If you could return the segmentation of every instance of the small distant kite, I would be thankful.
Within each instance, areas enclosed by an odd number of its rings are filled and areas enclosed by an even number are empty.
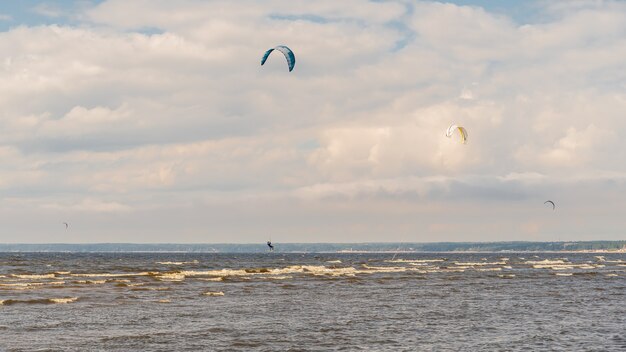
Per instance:
[[[282,45],[277,46],[277,47],[267,50],[263,56],[261,61],[261,65],[264,65],[270,54],[275,50],[277,50],[283,53],[287,61],[288,67],[290,73],[292,71],[295,65],[295,56],[292,50],[288,48],[289,47]]]
[[[460,134],[462,143],[466,145],[467,137],[467,132],[465,128],[461,126],[455,125],[457,124],[453,124],[448,127],[448,128],[446,132],[446,137],[451,138],[455,131],[458,130]]]
[[[552,206],[553,210],[555,210],[555,203],[553,202],[554,201],[548,200],[543,203],[545,204],[550,203]]]
[[[65,224],[65,229],[67,230],[69,226],[70,225],[66,222],[63,222],[64,226]]]

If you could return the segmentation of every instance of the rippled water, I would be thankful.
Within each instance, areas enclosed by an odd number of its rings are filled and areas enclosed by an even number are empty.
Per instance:
[[[383,254],[145,254],[22,254],[0,253],[0,351],[395,351],[530,351],[543,350],[566,351],[626,351],[626,254],[620,254],[570,254],[415,254]]]

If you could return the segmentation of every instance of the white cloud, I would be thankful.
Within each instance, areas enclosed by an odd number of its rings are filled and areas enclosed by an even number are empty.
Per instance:
[[[626,126],[622,111],[626,111],[626,7],[618,2],[543,2],[542,20],[523,25],[479,7],[430,2],[304,1],[230,2],[109,0],[88,9],[76,8],[67,14],[79,25],[19,26],[0,34],[0,105],[0,196],[12,230],[32,234],[32,241],[43,241],[34,234],[42,229],[21,225],[19,218],[66,216],[91,208],[84,220],[100,226],[86,238],[101,241],[121,220],[139,240],[148,229],[158,241],[171,241],[170,221],[187,223],[183,241],[222,241],[225,232],[235,241],[254,241],[258,231],[276,231],[292,241],[328,239],[373,240],[377,231],[398,232],[388,240],[429,240],[432,233],[442,239],[479,240],[496,238],[507,230],[506,239],[547,238],[549,229],[584,237],[595,232],[616,237],[624,224],[620,217],[591,218],[585,226],[556,228],[533,213],[548,195],[577,216],[605,203],[623,209],[623,201],[613,195],[624,191],[626,149],[620,137]],[[288,74],[283,58],[276,54],[261,68],[260,55],[276,44],[287,44],[296,52],[296,69]],[[451,122],[465,126],[470,134],[467,146],[443,136]]]

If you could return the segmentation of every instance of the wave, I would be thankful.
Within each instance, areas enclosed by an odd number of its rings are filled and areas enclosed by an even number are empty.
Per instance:
[[[221,291],[208,291],[203,293],[202,294],[202,295],[209,296],[224,296],[224,293]]]
[[[122,282],[114,284],[116,285],[114,286],[118,287],[133,287],[142,286],[146,283],[127,283]]]
[[[19,290],[34,289],[43,287],[48,286],[61,286],[65,285],[65,281],[55,281],[53,282],[29,282],[23,283],[25,282],[15,283],[0,283],[0,289],[8,289]]]
[[[65,297],[61,298],[57,298],[37,299],[24,300],[12,299],[0,300],[0,305],[5,305],[5,306],[17,304],[65,304],[74,302],[78,300],[78,297]]]
[[[11,274],[11,277],[22,279],[47,279],[54,278],[57,276],[53,273],[49,274]]]
[[[505,261],[501,261],[499,262],[454,262],[455,265],[464,266],[479,266],[498,265],[505,265],[508,263]]]
[[[103,284],[107,282],[107,280],[74,280],[76,281],[72,281],[72,283],[77,284]]]
[[[173,273],[165,273],[153,276],[158,280],[163,281],[182,281],[185,279],[185,275],[181,273],[175,272]]]
[[[533,268],[538,269],[566,270],[575,269],[586,269],[584,270],[590,269],[601,268],[605,266],[601,264],[589,264],[587,263],[577,264],[560,260],[556,260],[552,261],[548,260],[540,261],[535,262],[531,261],[525,263],[531,263]]]
[[[179,273],[187,277],[198,276],[217,276],[221,277],[236,276],[246,276],[251,274],[243,269],[221,269],[219,270],[196,271],[192,270],[180,271]]]
[[[537,265],[557,265],[566,264],[568,263],[561,259],[556,260],[552,260],[546,259],[545,260],[537,261],[528,261],[524,262],[524,264]],[[524,259],[522,258],[521,258],[519,259]]]
[[[480,271],[484,272],[493,271],[500,271],[503,269],[499,267],[495,268],[474,268],[475,271]]]
[[[260,268],[238,269],[227,269],[203,271],[184,271],[178,272],[186,277],[201,276],[214,276],[224,278],[232,276],[242,276],[246,277],[262,275],[284,275],[298,273],[317,275],[327,275],[334,276],[353,275],[356,273],[356,269],[352,267],[340,268],[330,268],[325,266],[303,265],[296,265],[283,268]]]
[[[351,267],[339,268],[330,268],[323,266],[302,266],[302,272],[312,274],[318,276],[354,276],[357,272],[356,268]]]
[[[499,274],[498,277],[503,278],[513,278],[517,275],[513,274]]]
[[[147,272],[137,272],[135,273],[78,273],[70,274],[71,276],[76,277],[127,277],[144,276],[148,276],[157,274],[159,273]]]
[[[156,262],[156,264],[165,265],[181,265],[192,264],[196,264],[200,263],[196,260],[192,260],[194,261],[174,262],[169,261],[165,262]]]
[[[206,281],[210,281],[215,282],[224,281],[223,277],[219,277],[215,278],[198,278],[198,280]]]
[[[338,264],[343,262],[340,260],[329,260],[331,261],[326,261],[326,263],[329,263]]]
[[[131,286],[130,290],[133,291],[168,291],[172,289],[169,287],[142,287],[144,286],[136,287],[137,286],[133,287]]]
[[[444,259],[439,258],[435,259],[426,259],[414,260],[400,259],[390,260],[386,260],[383,262],[396,263],[425,263],[442,262],[447,261]]]
[[[294,278],[291,276],[266,276],[261,278],[271,280],[284,280]]]
[[[418,271],[420,270],[420,269],[408,267],[385,267],[371,266],[364,264],[363,263],[363,268],[368,269],[359,271],[359,273],[363,273],[384,272],[392,273],[395,272]]]

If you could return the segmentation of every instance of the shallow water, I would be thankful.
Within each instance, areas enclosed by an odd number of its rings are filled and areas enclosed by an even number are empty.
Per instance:
[[[38,253],[26,254],[0,253],[0,351],[417,351],[623,351],[626,347],[626,254],[608,254],[598,257],[593,254],[405,254],[360,254],[179,254],[148,253],[102,254]]]

